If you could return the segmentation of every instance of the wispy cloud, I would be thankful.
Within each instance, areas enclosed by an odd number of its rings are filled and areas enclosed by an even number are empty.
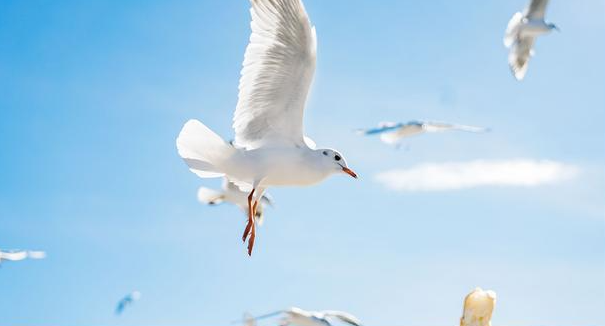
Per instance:
[[[577,175],[579,169],[575,166],[554,161],[544,160],[516,159],[514,160],[476,160],[465,162],[425,163],[406,169],[398,169],[382,172],[376,175],[376,180],[390,189],[404,191],[440,191],[461,189],[485,186],[520,186],[529,187],[550,184],[570,179]]]

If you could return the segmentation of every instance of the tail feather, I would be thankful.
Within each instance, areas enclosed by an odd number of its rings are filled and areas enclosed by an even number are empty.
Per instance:
[[[183,127],[176,141],[178,152],[189,167],[190,170],[202,178],[211,178],[224,176],[224,174],[220,169],[221,164],[233,154],[235,150],[232,146],[198,120],[191,119]]]

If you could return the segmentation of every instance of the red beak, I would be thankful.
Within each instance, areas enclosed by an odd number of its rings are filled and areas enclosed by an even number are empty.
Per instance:
[[[344,172],[352,177],[356,179],[358,178],[357,174],[350,169],[346,167],[342,167],[343,172]]]

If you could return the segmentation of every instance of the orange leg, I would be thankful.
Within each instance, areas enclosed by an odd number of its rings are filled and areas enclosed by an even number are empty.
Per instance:
[[[253,205],[252,200],[256,189],[253,188],[248,197],[248,222],[245,229],[243,234],[242,239],[245,242],[249,235],[248,244],[248,253],[251,257],[252,250],[254,245],[256,229],[255,220],[256,213],[259,200],[255,200]]]
[[[254,224],[254,217],[252,204],[252,200],[255,189],[252,189],[252,190],[248,197],[248,222],[243,235],[242,237],[242,241],[245,242]]]

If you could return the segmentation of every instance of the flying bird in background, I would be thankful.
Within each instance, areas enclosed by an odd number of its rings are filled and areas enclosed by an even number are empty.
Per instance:
[[[27,251],[23,250],[0,250],[0,263],[1,265],[3,261],[18,261],[23,260],[27,258]]]
[[[232,146],[198,120],[189,120],[183,127],[176,141],[178,152],[192,172],[203,178],[220,177],[225,176],[242,189],[250,189],[247,199],[248,221],[242,237],[244,243],[248,238],[248,255],[252,253],[256,234],[255,219],[257,206],[268,186],[306,186],[318,183],[334,173],[345,173],[355,178],[356,174],[349,168],[343,155],[332,149],[316,149],[312,141],[303,134],[303,115],[308,92],[313,79],[316,62],[316,35],[301,0],[251,0],[252,31],[244,58],[239,87],[239,98],[233,120],[235,133],[234,146]]]
[[[463,315],[460,320],[460,326],[491,326],[491,319],[496,300],[496,293],[490,290],[485,291],[478,287],[466,296],[464,302]]]
[[[221,191],[219,191],[203,187],[200,187],[197,194],[198,200],[202,203],[209,205],[217,205],[224,202],[230,203],[236,205],[246,213],[248,210],[247,202],[248,192],[241,190],[237,185],[225,178],[224,178]],[[255,220],[259,225],[263,225],[264,215],[264,209],[266,205],[272,206],[273,202],[268,194],[264,194],[260,199],[260,200],[255,213]]]
[[[362,325],[359,319],[348,313],[340,311],[306,311],[297,307],[293,307],[288,309],[278,311],[257,317],[253,318],[253,320],[258,320],[282,315],[283,317],[280,321],[279,325],[282,326],[294,325],[309,326],[331,326],[333,320],[337,319],[348,324],[355,326],[360,326]],[[245,322],[250,319],[246,318],[240,322]]]
[[[380,135],[380,139],[385,143],[391,145],[399,145],[402,139],[412,136],[424,133],[432,133],[448,131],[461,131],[477,133],[482,133],[490,130],[487,128],[439,122],[419,121],[410,121],[405,123],[385,122],[381,123],[375,128],[357,130],[358,133],[362,135]]]
[[[518,80],[522,80],[526,74],[530,57],[534,54],[533,48],[536,38],[541,35],[546,34],[554,30],[559,30],[555,24],[546,22],[544,18],[548,0],[531,0],[529,6],[525,9],[523,13],[519,12],[515,13],[509,22],[506,31],[504,39],[504,44],[509,50],[508,62],[514,77]]]
[[[2,261],[18,261],[23,260],[28,258],[31,259],[41,259],[46,258],[46,253],[43,251],[37,251],[15,250],[0,250],[0,264],[2,264]]]
[[[116,307],[115,312],[116,315],[121,315],[125,308],[131,305],[136,301],[137,301],[141,298],[141,294],[139,291],[135,290],[124,297],[119,301]]]

